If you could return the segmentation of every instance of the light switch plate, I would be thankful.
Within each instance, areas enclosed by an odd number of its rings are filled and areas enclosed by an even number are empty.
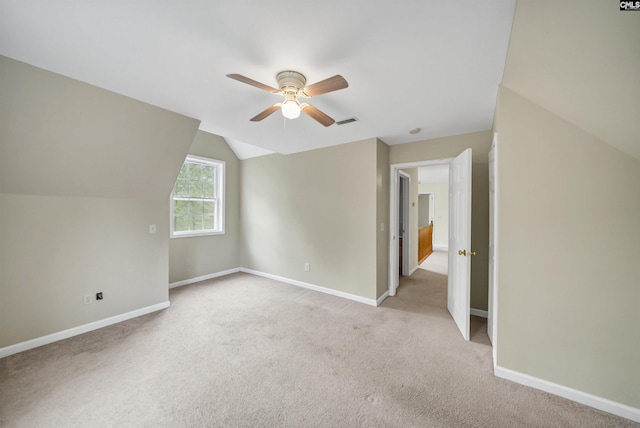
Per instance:
[[[151,224],[150,226],[149,224],[149,233],[151,234],[155,234],[156,232],[156,226],[155,224]]]

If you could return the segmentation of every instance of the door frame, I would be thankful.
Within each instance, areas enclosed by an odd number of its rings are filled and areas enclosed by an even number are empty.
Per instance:
[[[397,274],[399,270],[398,261],[399,255],[397,235],[398,230],[397,226],[399,213],[398,196],[398,191],[400,170],[407,169],[445,164],[449,164],[453,158],[445,158],[441,159],[418,161],[402,163],[390,164],[390,203],[389,238],[389,266],[388,289],[389,296],[395,296],[397,288],[399,284],[399,277]]]
[[[499,221],[498,217],[499,189],[497,148],[498,144],[498,134],[494,132],[491,148],[489,152],[489,210],[490,214],[489,235],[489,250],[488,309],[487,332],[492,344],[493,366],[495,370],[497,363],[498,321],[498,225]]]
[[[405,173],[404,171],[398,170],[398,191],[402,186],[402,202],[398,197],[398,209],[402,208],[402,223],[404,227],[404,230],[399,230],[400,221],[399,223],[393,226],[398,229],[397,231],[397,236],[403,238],[402,253],[402,265],[401,267],[403,276],[410,276],[410,262],[409,251],[411,238],[410,237],[410,233],[408,233],[410,225],[410,197],[412,184],[410,175]],[[398,213],[398,221],[400,219]]]

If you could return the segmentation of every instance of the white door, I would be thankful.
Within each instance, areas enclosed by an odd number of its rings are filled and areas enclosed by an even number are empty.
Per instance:
[[[400,181],[401,195],[399,203],[401,208],[400,219],[401,217],[401,222],[399,234],[402,238],[402,263],[401,268],[403,276],[410,276],[410,255],[409,248],[410,232],[410,218],[409,214],[410,206],[410,176],[400,170]]]
[[[409,176],[398,169],[392,168],[391,173],[392,190],[391,193],[391,205],[390,222],[391,226],[390,247],[389,280],[389,296],[395,296],[399,284],[400,272],[408,272],[408,268],[403,267],[409,256],[403,254],[403,249],[407,247],[407,242],[405,241],[402,249],[398,247],[404,235],[403,229],[408,222],[408,196],[403,198],[403,195],[408,195],[409,180]],[[402,263],[399,262],[402,255]]]
[[[469,340],[470,332],[470,281],[471,259],[471,184],[472,150],[468,148],[450,163],[449,176],[449,197],[450,201],[449,212],[449,265],[448,288],[448,309],[450,313],[461,332],[465,340]]]
[[[488,311],[487,332],[493,346],[496,347],[496,340],[497,320],[496,316],[497,308],[497,292],[496,269],[496,245],[497,223],[497,166],[496,147],[497,139],[494,133],[494,140],[489,155],[489,257],[488,297]]]

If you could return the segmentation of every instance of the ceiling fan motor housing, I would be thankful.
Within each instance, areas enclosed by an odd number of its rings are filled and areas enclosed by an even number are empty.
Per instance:
[[[276,77],[280,91],[284,93],[293,93],[297,94],[301,92],[304,88],[306,84],[306,80],[305,76],[298,72],[292,71],[283,71],[278,73]]]

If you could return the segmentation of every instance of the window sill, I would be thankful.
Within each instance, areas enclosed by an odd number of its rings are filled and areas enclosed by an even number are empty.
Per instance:
[[[207,236],[224,235],[226,231],[218,231],[214,232],[194,233],[187,233],[171,234],[170,237],[172,239],[177,238],[181,238],[198,237]]]

